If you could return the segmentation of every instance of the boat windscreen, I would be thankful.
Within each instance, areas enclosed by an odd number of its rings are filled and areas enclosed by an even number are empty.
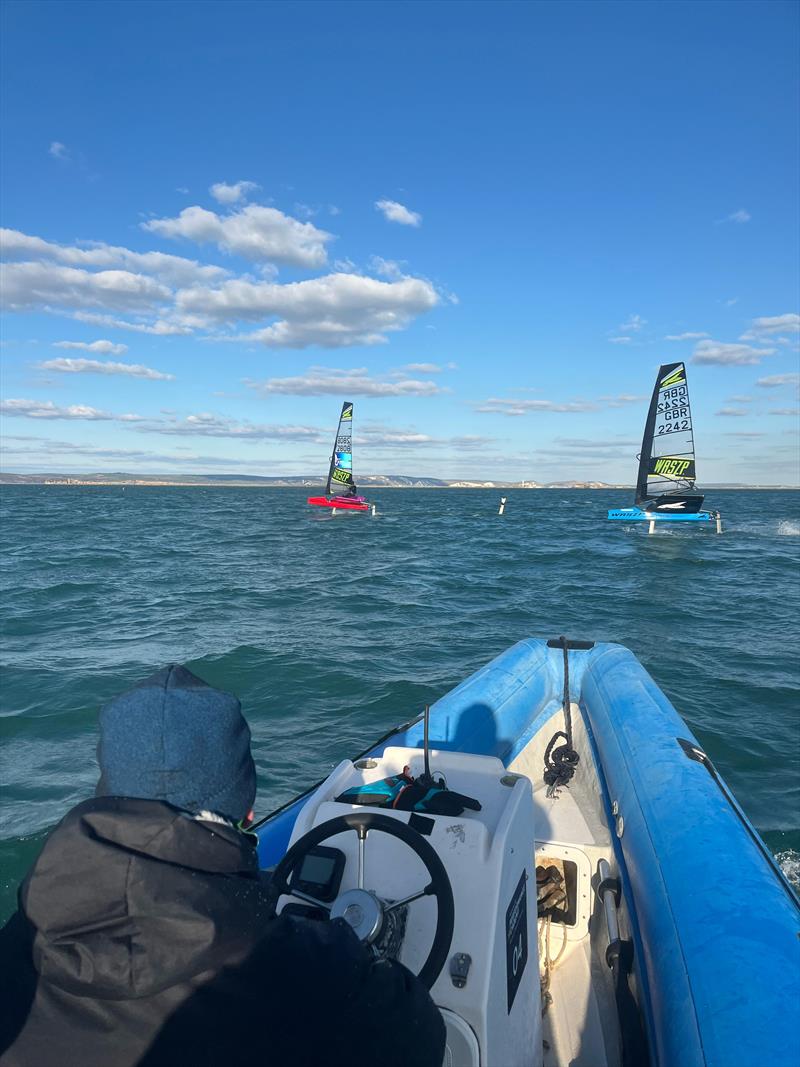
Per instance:
[[[695,478],[695,453],[691,413],[685,367],[682,362],[660,366],[649,409],[642,443],[635,504],[669,493],[683,493],[694,488]]]
[[[345,402],[342,407],[334,448],[331,458],[326,493],[342,493],[355,494],[356,488],[353,476],[352,431],[353,403]]]

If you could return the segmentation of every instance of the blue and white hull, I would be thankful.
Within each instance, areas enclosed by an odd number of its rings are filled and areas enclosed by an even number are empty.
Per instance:
[[[718,520],[718,514],[707,511],[699,511],[691,513],[662,511],[647,511],[635,506],[627,508],[608,509],[607,519],[628,522],[714,522]]]
[[[446,1020],[451,1063],[475,1067],[567,1067],[794,1067],[800,1060],[800,904],[774,860],[683,720],[630,651],[607,642],[569,652],[569,686],[573,747],[579,758],[572,780],[551,797],[543,780],[545,749],[556,731],[565,730],[563,651],[541,640],[523,639],[433,704],[430,715],[431,765],[446,775],[448,787],[479,797],[483,811],[429,818],[427,833],[449,873],[456,908],[449,961],[430,989]],[[420,764],[424,724],[417,720],[401,727],[261,824],[258,848],[262,866],[272,867],[309,828],[349,807],[335,801],[344,784],[381,777],[404,763]],[[537,916],[536,872],[552,865],[566,872],[569,903],[560,920]],[[414,937],[425,937],[425,916],[409,921],[401,960],[414,968]],[[400,858],[387,854],[384,864],[367,864],[373,878],[406,869]],[[472,960],[472,972],[461,987],[454,977],[455,958]],[[384,889],[396,901],[410,891],[403,885]],[[415,826],[413,813],[392,811],[390,816]],[[515,944],[506,943],[513,904]]]

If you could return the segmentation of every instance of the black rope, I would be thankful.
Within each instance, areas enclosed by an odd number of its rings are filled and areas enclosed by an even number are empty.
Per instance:
[[[543,778],[548,787],[547,796],[557,798],[559,789],[568,785],[574,774],[579,760],[579,755],[573,748],[569,682],[568,641],[563,635],[558,639],[563,652],[564,664],[564,684],[563,703],[566,731],[557,731],[548,743],[544,756],[545,767]],[[555,748],[558,739],[563,738],[566,743]]]

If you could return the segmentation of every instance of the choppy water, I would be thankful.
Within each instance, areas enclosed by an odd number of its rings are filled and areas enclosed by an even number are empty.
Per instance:
[[[380,515],[328,515],[309,510],[301,490],[4,486],[0,498],[2,609],[0,920],[12,909],[16,886],[53,823],[73,804],[92,793],[97,774],[94,756],[96,711],[103,702],[169,661],[183,662],[209,682],[238,694],[251,724],[260,786],[257,811],[264,814],[393,725],[408,718],[520,637],[560,635],[619,641],[633,649],[685,717],[790,875],[800,883],[800,786],[798,749],[800,494],[793,492],[712,492],[708,502],[723,512],[726,533],[719,538],[709,530],[660,529],[655,537],[605,521],[605,508],[626,503],[626,492],[511,491],[504,517],[496,515],[499,491],[375,491]]]

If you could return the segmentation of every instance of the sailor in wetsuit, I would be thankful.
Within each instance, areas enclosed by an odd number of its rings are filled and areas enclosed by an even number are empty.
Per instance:
[[[275,918],[267,882],[259,872],[254,837],[242,829],[251,817],[256,785],[249,730],[235,698],[210,687],[181,666],[170,666],[108,704],[101,713],[98,752],[101,775],[95,797],[74,807],[54,830],[19,891],[19,909],[0,932],[0,1064],[4,1067],[302,1067],[374,1065],[385,1067],[440,1067],[444,1050],[444,1024],[425,987],[398,962],[375,959],[343,921],[323,922],[285,916]]]

